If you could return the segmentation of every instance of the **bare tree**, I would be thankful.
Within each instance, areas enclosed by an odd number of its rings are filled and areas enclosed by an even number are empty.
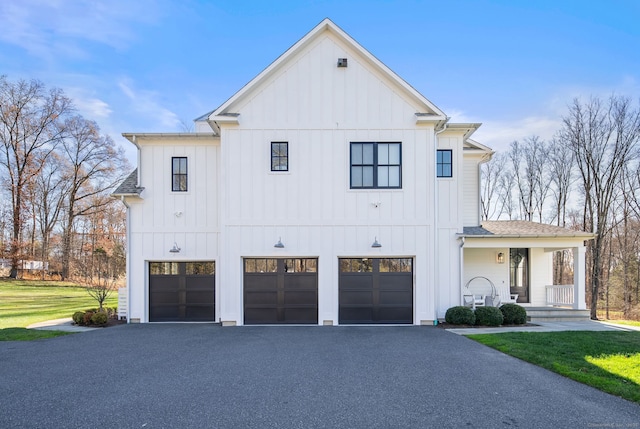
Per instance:
[[[44,279],[46,270],[49,260],[49,246],[52,233],[59,220],[61,212],[65,203],[65,196],[68,189],[68,179],[63,173],[65,160],[60,157],[58,153],[54,152],[45,163],[41,172],[36,179],[36,199],[32,202],[35,213],[36,211],[41,241],[42,277]]]
[[[481,214],[482,220],[497,219],[502,215],[505,205],[500,193],[501,189],[501,178],[505,173],[507,157],[502,153],[498,153],[493,156],[491,160],[481,165],[481,173],[482,177],[481,184]]]
[[[610,237],[611,227],[610,222],[615,200],[619,192],[617,179],[629,161],[635,157],[640,136],[640,110],[632,108],[630,100],[623,97],[611,96],[608,102],[603,103],[599,98],[591,98],[586,104],[575,98],[569,109],[568,115],[563,118],[563,126],[560,136],[561,140],[572,149],[581,180],[580,184],[584,200],[583,223],[586,230],[596,234],[594,240],[589,242],[589,252],[591,319],[597,319],[597,304],[603,278],[607,243]]]
[[[540,223],[542,219],[543,208],[549,188],[549,182],[546,176],[546,171],[547,145],[537,136],[532,136],[524,139],[524,142],[515,141],[511,143],[509,154],[516,186],[518,191],[519,204],[520,208],[520,217],[525,220],[532,221],[537,213]]]
[[[52,89],[47,92],[41,82],[33,80],[28,82],[23,80],[11,83],[3,75],[0,79],[0,135],[2,153],[0,157],[0,163],[4,167],[11,196],[12,226],[12,237],[10,249],[11,268],[9,277],[16,278],[18,271],[18,262],[21,256],[21,232],[24,220],[23,215],[25,208],[25,191],[28,184],[38,175],[47,156],[55,149],[63,130],[59,125],[60,118],[69,112],[72,108],[70,100],[58,89]]]
[[[70,260],[75,220],[80,216],[87,216],[112,202],[110,198],[92,198],[106,192],[122,179],[126,161],[121,149],[116,146],[110,137],[101,135],[99,128],[95,122],[77,116],[69,119],[65,122],[66,133],[61,145],[61,151],[63,155],[69,162],[68,183],[69,187],[66,203],[65,224],[63,228],[62,263],[62,278],[68,278],[70,271]]]

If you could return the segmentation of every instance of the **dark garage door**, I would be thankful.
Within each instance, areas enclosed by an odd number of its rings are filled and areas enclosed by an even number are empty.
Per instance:
[[[149,267],[149,322],[181,322],[186,321],[193,322],[216,321],[214,312],[215,306],[214,298],[215,294],[215,262],[150,262]]]
[[[382,258],[378,259],[362,258],[351,258],[349,259],[340,259],[339,294],[339,324],[413,324],[413,281],[412,258]]]
[[[244,324],[318,324],[318,292],[317,259],[308,258],[277,259],[273,258],[246,258],[244,262]]]

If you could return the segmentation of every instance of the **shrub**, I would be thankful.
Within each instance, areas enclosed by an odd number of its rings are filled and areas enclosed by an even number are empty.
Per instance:
[[[92,316],[95,314],[94,312],[89,310],[85,312],[83,317],[84,321],[83,325],[90,325]]]
[[[511,303],[501,305],[500,310],[503,315],[504,319],[504,324],[511,324],[515,325],[526,324],[527,318],[526,311],[524,307]]]
[[[463,306],[456,306],[448,309],[445,315],[445,322],[455,325],[474,325],[476,320],[476,316],[471,308]]]
[[[81,311],[77,311],[79,312],[75,312],[72,316],[72,320],[78,325],[84,325],[84,315],[85,313]]]
[[[499,308],[493,307],[477,307],[475,311],[476,321],[475,325],[488,326],[500,326],[503,322],[504,318],[502,313]]]
[[[91,323],[95,325],[104,325],[106,324],[108,320],[108,316],[106,312],[97,312],[92,315],[91,319]]]

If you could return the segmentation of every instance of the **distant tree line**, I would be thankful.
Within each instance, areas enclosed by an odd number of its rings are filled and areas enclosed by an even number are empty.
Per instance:
[[[0,258],[10,261],[9,277],[18,278],[23,261],[41,261],[39,276],[57,275],[63,279],[79,279],[91,283],[104,281],[105,276],[115,279],[125,272],[125,209],[109,195],[130,169],[121,148],[117,147],[110,137],[102,134],[96,122],[83,118],[74,108],[72,101],[59,88],[47,89],[44,84],[36,80],[9,81],[5,75],[0,78]]]
[[[614,95],[607,99],[593,97],[586,101],[575,99],[562,119],[562,125],[549,142],[533,136],[512,142],[508,151],[495,154],[492,160],[482,166],[482,219],[503,219],[537,221],[594,233],[596,237],[587,244],[587,297],[593,320],[599,307],[605,310],[618,309],[628,318],[640,319],[640,109],[629,98]],[[572,273],[570,254],[559,252],[554,255],[554,284],[564,284]]]

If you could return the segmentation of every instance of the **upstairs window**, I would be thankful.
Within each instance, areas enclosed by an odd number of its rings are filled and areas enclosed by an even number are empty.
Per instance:
[[[187,157],[172,157],[172,191],[177,192],[187,192]]]
[[[271,171],[288,171],[288,142],[271,142]]]
[[[436,164],[437,170],[437,177],[452,177],[452,150],[437,150],[437,160]]]
[[[401,143],[357,142],[352,142],[350,149],[350,186],[352,189],[401,188]]]

